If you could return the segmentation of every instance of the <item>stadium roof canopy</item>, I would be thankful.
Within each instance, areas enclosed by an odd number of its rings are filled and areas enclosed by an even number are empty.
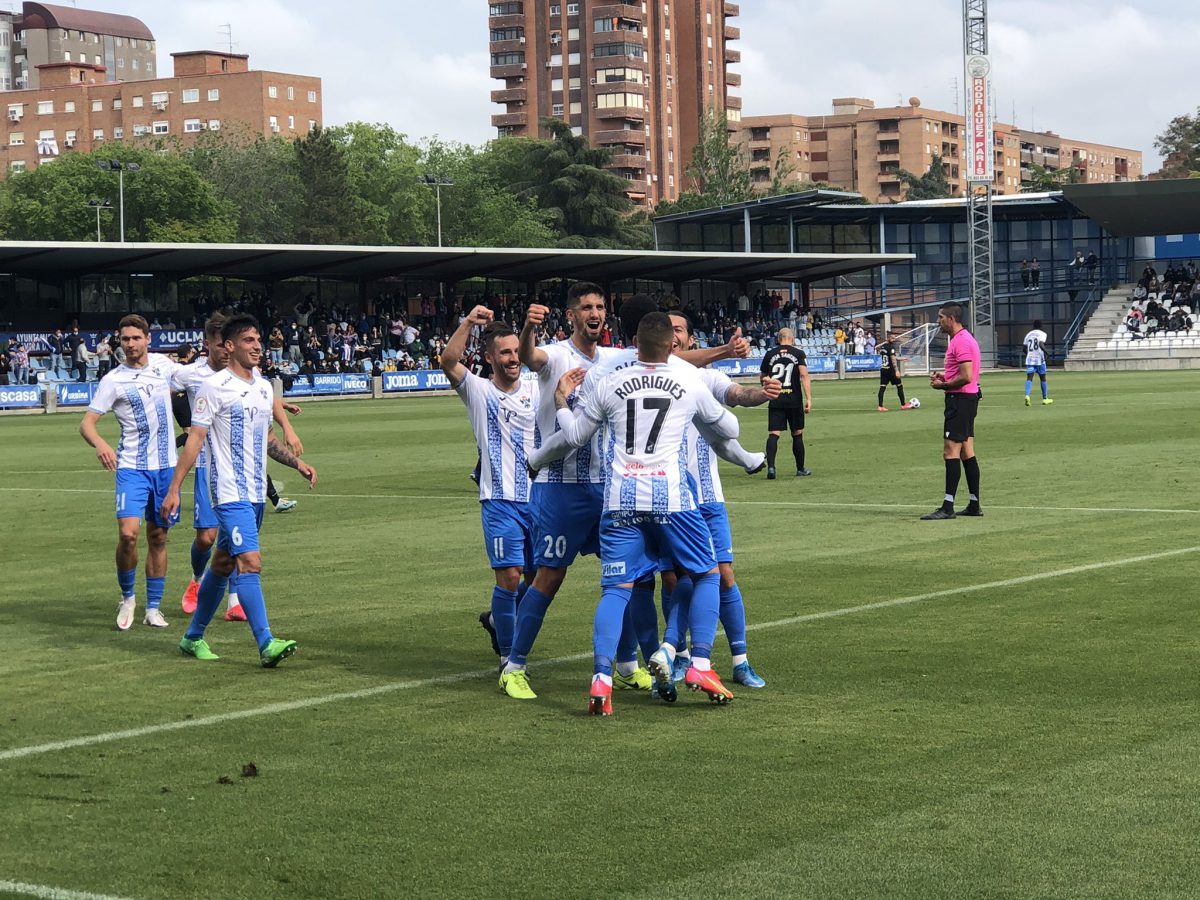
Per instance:
[[[1131,237],[1173,234],[1200,234],[1200,179],[1173,179],[1139,182],[1067,185],[1063,189],[1065,199],[1117,237]]]
[[[151,274],[179,278],[204,275],[221,276],[268,282],[308,276],[356,282],[395,277],[455,282],[483,276],[527,284],[561,277],[605,283],[634,278],[668,283],[707,280],[737,283],[763,280],[808,281],[827,279],[913,258],[907,254],[817,254],[711,253],[550,249],[509,249],[221,244],[191,244],[36,242],[0,242],[0,272],[51,281],[106,274]]]

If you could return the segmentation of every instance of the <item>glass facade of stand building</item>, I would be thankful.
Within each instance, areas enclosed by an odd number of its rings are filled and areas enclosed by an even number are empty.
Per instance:
[[[809,304],[855,318],[880,317],[879,310],[913,308],[898,314],[900,326],[934,320],[938,303],[970,296],[970,245],[965,201],[880,205],[847,203],[844,195],[829,202],[818,192],[752,203],[661,218],[654,222],[658,249],[701,252],[910,253],[915,259],[851,276],[803,286]],[[1135,279],[1134,238],[1117,238],[1057,195],[999,200],[993,204],[993,256],[998,360],[1005,364],[1021,364],[1021,341],[1034,320],[1040,320],[1050,336],[1053,360],[1061,362],[1065,342],[1108,286]],[[1095,269],[1070,267],[1078,252],[1096,255]]]

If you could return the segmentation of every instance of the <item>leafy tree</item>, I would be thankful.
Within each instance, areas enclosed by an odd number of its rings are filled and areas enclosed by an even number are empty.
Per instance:
[[[116,143],[90,154],[69,153],[30,172],[11,175],[0,193],[0,222],[6,237],[13,240],[65,240],[86,241],[95,239],[95,212],[86,205],[93,198],[112,200],[113,212],[102,216],[101,231],[105,241],[119,239],[118,173],[99,169],[97,162],[102,159],[118,160],[124,164],[136,163],[141,170],[124,174],[126,237],[129,241],[208,242],[232,241],[236,235],[236,210],[178,154],[153,152]]]
[[[906,199],[911,200],[944,199],[953,196],[946,176],[945,165],[938,154],[934,154],[929,168],[924,175],[917,176],[903,169],[899,169],[899,177],[902,183],[908,187]]]
[[[691,193],[706,199],[706,205],[715,206],[737,203],[750,199],[753,195],[752,179],[741,147],[730,141],[727,117],[724,112],[719,114],[710,106],[701,118],[698,141],[686,173],[691,181]]]
[[[435,240],[432,211],[434,207],[431,191],[417,183],[417,176],[424,171],[421,149],[388,125],[357,122],[329,130],[333,139],[344,146],[350,192],[362,201],[365,219],[362,223],[365,240],[370,243],[397,245],[433,244]]]
[[[299,175],[303,188],[303,203],[296,230],[296,239],[301,243],[321,245],[370,243],[380,222],[374,210],[352,191],[350,169],[345,145],[337,139],[334,131],[318,127],[307,135],[295,141]]]
[[[1063,185],[1078,183],[1080,178],[1078,170],[1073,166],[1056,169],[1051,169],[1035,164],[1030,164],[1029,180],[1021,188],[1021,192],[1045,192],[1061,190]]]
[[[1155,146],[1163,156],[1165,160],[1161,175],[1168,178],[1183,178],[1200,176],[1200,107],[1194,115],[1184,115],[1173,118],[1164,131],[1155,138]]]

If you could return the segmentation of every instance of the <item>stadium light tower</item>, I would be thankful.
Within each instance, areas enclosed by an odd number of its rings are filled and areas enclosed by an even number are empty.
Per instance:
[[[101,239],[100,215],[102,210],[112,210],[112,204],[110,200],[93,198],[87,201],[86,206],[95,210],[96,216],[96,239],[98,243]]]
[[[446,176],[426,174],[417,176],[417,182],[434,187],[436,194],[437,222],[437,239],[439,248],[443,246],[442,235],[442,220],[440,195],[442,187],[449,187],[454,185],[453,179]]]
[[[971,281],[970,288],[972,331],[980,346],[983,365],[995,366],[997,361],[994,310],[993,226],[992,201],[994,170],[994,127],[990,112],[991,69],[988,50],[987,1],[983,0],[963,0],[964,47],[966,80],[967,180]]]
[[[119,239],[121,243],[125,243],[125,215],[123,181],[124,172],[128,171],[132,173],[139,171],[141,167],[135,162],[124,162],[115,159],[109,160],[100,159],[97,163],[98,167],[103,170],[117,170],[119,177]]]

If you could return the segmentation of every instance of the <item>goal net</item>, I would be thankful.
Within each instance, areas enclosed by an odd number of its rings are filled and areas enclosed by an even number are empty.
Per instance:
[[[931,346],[940,333],[940,327],[935,323],[925,323],[898,335],[896,341],[902,362],[902,371],[906,374],[929,374],[931,370]]]

